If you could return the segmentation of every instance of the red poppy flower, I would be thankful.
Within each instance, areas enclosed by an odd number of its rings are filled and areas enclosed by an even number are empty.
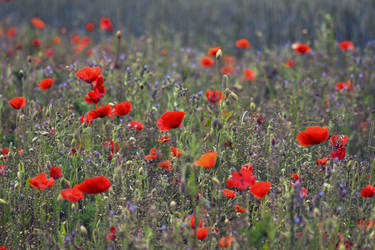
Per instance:
[[[104,146],[111,146],[111,150],[110,148],[111,154],[115,154],[114,153],[119,151],[120,148],[118,143],[114,143],[111,139],[110,141],[106,141],[104,142]]]
[[[78,189],[82,192],[88,194],[96,194],[105,192],[110,188],[111,184],[111,182],[104,176],[95,176],[97,177],[89,178],[85,179],[79,186]]]
[[[170,149],[172,153],[173,156],[176,157],[180,158],[182,154],[181,150],[175,147],[171,147]]]
[[[135,128],[137,130],[142,130],[143,128],[143,124],[137,121],[132,121],[128,123],[129,130],[130,129]]]
[[[72,189],[63,189],[60,193],[63,199],[64,200],[68,200],[72,202],[76,202],[80,200],[84,199],[84,193],[79,189],[79,185],[75,185]]]
[[[236,63],[236,59],[234,57],[228,56],[224,56],[224,60],[227,64],[232,65],[234,65]]]
[[[214,89],[216,90],[208,90],[205,94],[208,100],[213,103],[219,103],[222,98],[222,92],[218,90]]]
[[[54,51],[51,49],[46,49],[45,52],[45,58],[52,58],[54,55]]]
[[[100,101],[101,97],[100,92],[99,94],[98,88],[97,90],[96,88],[88,92],[88,95],[84,97],[86,102],[86,103],[90,104],[94,103],[98,103]]]
[[[225,66],[221,67],[221,72],[226,75],[230,75],[234,73],[236,70],[236,68],[231,64],[226,64],[228,65],[223,65]]]
[[[307,189],[303,187],[302,188],[300,194],[303,198],[307,197]]]
[[[97,79],[101,73],[101,68],[97,67],[85,67],[76,72],[76,76],[80,79],[88,83],[91,83]]]
[[[158,156],[156,149],[157,148],[152,148],[150,151],[149,155],[146,155],[144,159],[147,161],[151,161],[155,160]]]
[[[346,149],[343,145],[342,147],[340,147],[335,150],[331,153],[330,152],[329,156],[335,159],[341,160],[344,159],[346,151]]]
[[[293,68],[294,66],[295,65],[293,60],[291,59],[289,59],[286,64],[287,67]]]
[[[164,136],[160,138],[159,138],[158,142],[159,140],[159,143],[164,144],[168,143],[170,140],[169,136],[167,135],[165,136]]]
[[[270,182],[258,182],[251,186],[250,191],[256,198],[260,200],[264,198],[265,195],[267,195],[271,187],[272,183]]]
[[[288,175],[294,179],[294,181],[298,181],[299,180],[299,176],[298,173],[293,173],[295,174],[290,174]]]
[[[309,127],[304,131],[300,132],[297,136],[298,143],[302,146],[309,146],[319,144],[327,140],[329,136],[329,132],[327,127],[321,128],[323,127],[317,126],[312,126],[314,127]]]
[[[345,145],[346,145],[346,144],[348,140],[348,136],[346,135],[332,135],[330,139],[329,144],[330,146],[341,147]]]
[[[41,43],[39,39],[36,39],[32,41],[32,45],[33,45],[37,47],[38,47],[42,44]]]
[[[112,227],[108,230],[110,230],[110,235],[109,233],[106,237],[107,241],[108,241],[110,242],[115,240],[116,238],[116,231],[114,227]]]
[[[10,151],[8,147],[4,147],[3,149],[2,147],[2,153],[6,155],[8,155]]]
[[[86,24],[86,29],[87,31],[91,31],[94,30],[95,26],[93,23],[90,22]]]
[[[7,34],[9,38],[13,38],[16,34],[17,32],[17,28],[16,27],[12,27],[8,30]]]
[[[181,123],[186,113],[185,112],[177,111],[173,111],[171,112],[167,112],[163,114],[157,122],[157,125],[159,129],[163,131],[167,131],[172,129],[179,128],[183,127]]]
[[[196,232],[196,236],[198,240],[204,240],[207,236],[209,232],[209,229],[207,228],[198,228]]]
[[[7,250],[7,248],[3,245],[4,246],[0,246],[0,250]],[[9,1],[10,1],[11,0],[9,0]]]
[[[99,108],[97,107],[96,106],[96,110],[91,110],[87,115],[87,120],[89,123],[93,121],[94,119],[98,118],[107,117],[114,118],[111,113],[112,113],[112,109],[111,105],[106,105],[102,104]]]
[[[327,161],[328,161],[328,157],[323,157],[325,158],[318,159],[316,163],[317,165],[321,165],[325,166]]]
[[[201,60],[201,66],[204,67],[212,67],[214,64],[214,60],[208,57],[203,57]]]
[[[126,115],[130,113],[132,108],[131,103],[129,101],[125,101],[121,103],[116,105],[113,105],[114,111],[112,113],[117,116],[121,116]]]
[[[229,188],[235,187],[240,190],[243,190],[247,188],[252,186],[255,182],[256,181],[256,177],[252,175],[253,171],[253,166],[251,165],[245,165],[237,172],[233,172],[231,178],[227,179],[226,183]]]
[[[310,52],[311,48],[306,44],[300,43],[294,43],[292,46],[293,49],[298,53],[302,54]]]
[[[216,55],[219,49],[222,49],[219,47],[215,47],[217,48],[209,48],[208,53],[209,56],[216,57]]]
[[[236,196],[236,191],[227,189],[223,189],[223,193],[226,198],[235,198]]]
[[[94,87],[95,90],[96,88],[99,92],[101,96],[102,97],[106,92],[105,86],[104,84],[104,80],[103,76],[100,75],[91,83]]]
[[[373,187],[373,186],[369,184],[369,185],[362,189],[361,192],[361,196],[364,197],[373,197],[375,194],[375,187]]]
[[[243,71],[244,77],[241,79],[244,80],[252,81],[256,80],[256,73],[250,69],[246,69]]]
[[[56,181],[52,178],[50,178],[48,179],[46,174],[45,173],[41,173],[39,174],[33,178],[29,179],[29,181],[28,181],[31,186],[38,189],[40,191],[48,187],[50,188],[54,186],[55,182]]]
[[[237,202],[235,205],[235,208],[236,212],[241,213],[246,211],[246,209],[238,204]]]
[[[113,25],[111,19],[107,17],[102,17],[100,20],[100,29],[105,30],[109,31],[107,32],[112,32],[113,30]]]
[[[163,168],[168,172],[174,169],[171,167],[171,163],[170,160],[165,160],[167,161],[160,162],[158,165]]]
[[[25,106],[25,97],[16,97],[12,99],[7,102],[15,109],[19,109]]]
[[[240,39],[236,41],[236,47],[244,49],[249,49],[250,47],[250,42],[246,39],[242,38],[244,39]]]
[[[347,82],[340,82],[336,84],[336,89],[340,91],[341,92],[345,89],[349,92],[353,91],[352,90],[351,86],[351,82],[349,81],[345,81]]]
[[[6,166],[4,165],[0,165],[0,176],[3,176],[6,170]]]
[[[190,221],[190,225],[193,230],[195,227],[195,217],[196,216],[192,215]],[[200,221],[198,228],[201,228],[204,224],[203,220],[201,218]]]
[[[207,153],[202,155],[199,160],[193,162],[195,166],[200,166],[204,168],[213,168],[215,166],[217,158],[217,152],[209,152]]]
[[[60,167],[52,167],[50,170],[49,174],[50,176],[51,177],[55,179],[57,179],[61,177],[62,175],[62,171]]]
[[[221,248],[230,247],[231,245],[231,236],[226,236],[228,237],[222,237],[219,241],[219,247]]]
[[[339,43],[339,48],[343,51],[352,50],[356,49],[355,48],[354,44],[350,41],[344,41]]]
[[[42,80],[38,85],[42,90],[46,90],[50,88],[54,82],[55,79],[53,78],[46,78]]]
[[[39,29],[43,29],[45,28],[45,24],[44,21],[37,17],[33,17],[32,19],[31,17],[31,23],[34,28]]]

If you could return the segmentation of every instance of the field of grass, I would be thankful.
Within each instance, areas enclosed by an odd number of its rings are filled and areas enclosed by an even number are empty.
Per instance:
[[[139,37],[123,35],[103,20],[101,27],[96,16],[93,30],[87,30],[84,23],[79,30],[62,28],[37,20],[14,26],[7,22],[0,27],[0,246],[7,249],[324,249],[373,249],[375,240],[374,187],[367,185],[375,183],[374,141],[375,85],[375,42],[347,50],[340,49],[336,40],[333,21],[326,15],[314,39],[294,42],[306,42],[312,49],[304,52],[297,44],[254,50],[251,37],[245,37],[251,44],[236,42],[241,36],[214,43],[203,42],[196,46],[187,47],[183,36],[164,37],[158,34],[146,33]],[[304,130],[315,126],[313,133]],[[344,141],[335,142],[339,134]],[[25,105],[17,98],[25,97]]]

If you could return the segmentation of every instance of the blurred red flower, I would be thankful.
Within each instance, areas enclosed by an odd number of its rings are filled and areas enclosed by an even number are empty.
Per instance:
[[[219,247],[221,248],[230,247],[231,245],[231,236],[226,236],[228,237],[224,237],[220,238],[219,243]]]
[[[236,196],[236,191],[227,189],[223,189],[223,193],[226,198],[235,198]]]
[[[341,147],[345,145],[346,145],[346,144],[348,140],[348,136],[346,135],[331,135],[331,137],[329,143],[330,146]]]
[[[222,92],[216,89],[212,90],[208,90],[205,94],[207,98],[210,102],[218,104],[222,98]]]
[[[256,80],[256,72],[255,72],[250,69],[244,69],[243,73],[244,75],[245,76],[241,79],[244,80],[252,81]]]
[[[190,221],[190,225],[192,229],[195,229],[195,223],[196,219],[195,221],[195,217],[196,216],[192,215]],[[199,222],[198,228],[201,228],[204,224],[203,220],[201,218],[200,220],[200,224]]]
[[[345,89],[349,92],[353,91],[352,90],[351,86],[351,82],[349,81],[345,81],[347,82],[340,82],[336,84],[336,89],[340,91],[341,92]]]
[[[62,171],[60,167],[51,167],[49,174],[50,176],[51,177],[55,179],[57,179],[61,177],[62,175]]]
[[[193,162],[195,166],[200,166],[204,168],[213,168],[215,166],[217,158],[217,152],[209,152],[202,155],[201,156],[199,160]]]
[[[237,40],[235,44],[236,46],[236,47],[244,49],[249,49],[250,47],[250,42],[246,39],[242,38],[242,39]]]
[[[9,105],[10,105],[15,109],[19,109],[25,106],[25,97],[16,97],[8,101]]]
[[[260,200],[264,198],[265,195],[267,195],[271,187],[272,183],[270,182],[258,182],[251,186],[250,191],[256,198]]]
[[[75,185],[72,189],[63,189],[60,193],[63,199],[64,200],[68,200],[72,202],[76,202],[80,200],[84,199],[84,193],[79,189],[79,185]]]
[[[232,172],[232,176],[231,177],[227,179],[226,183],[229,188],[235,187],[240,190],[243,190],[254,185],[255,181],[256,181],[256,177],[252,175],[253,173],[253,166],[251,165],[243,165],[240,170],[236,172]]]
[[[45,90],[48,90],[52,85],[54,82],[55,78],[47,78],[43,79],[39,84],[38,82],[38,85],[43,91]]]
[[[238,204],[237,202],[235,205],[235,208],[236,212],[241,213],[246,211],[246,209]]]
[[[361,192],[361,196],[364,197],[373,197],[375,194],[375,187],[373,187],[373,186],[369,184],[369,185],[362,189]]]
[[[173,156],[176,157],[180,158],[182,154],[181,150],[175,147],[171,147],[170,149],[172,153]]]
[[[128,123],[129,130],[130,129],[135,128],[137,130],[142,130],[143,128],[143,124],[140,122],[136,121],[132,121]]]
[[[48,187],[50,188],[54,186],[55,182],[56,181],[52,178],[47,178],[47,176],[45,173],[41,173],[36,176],[32,178],[28,181],[31,186],[38,189],[40,191]]]
[[[321,165],[325,166],[327,161],[328,161],[328,157],[323,157],[325,158],[318,159],[316,162],[317,165]]]
[[[100,94],[98,90],[99,89],[94,88],[93,90],[89,91],[87,96],[84,97],[87,104],[98,103],[100,100],[102,96]]]
[[[100,20],[100,29],[108,31],[108,32],[112,32],[113,30],[113,25],[111,19],[107,17],[102,17]]]
[[[103,104],[99,107],[96,106],[96,110],[91,110],[87,115],[87,120],[89,123],[93,121],[94,119],[99,118],[107,117],[114,118],[111,113],[112,113],[112,109],[111,105],[105,105]]]
[[[157,126],[160,130],[165,131],[171,130],[172,129],[179,128],[183,127],[181,123],[186,113],[185,112],[177,111],[173,111],[171,112],[167,112],[163,114],[157,122]]]
[[[209,232],[209,229],[207,228],[198,228],[196,232],[196,236],[198,240],[204,240],[207,236]]]
[[[119,104],[113,105],[114,111],[112,113],[117,116],[121,116],[129,114],[131,112],[132,106],[130,102],[129,101],[125,101]]]
[[[85,67],[76,72],[76,76],[80,79],[88,83],[91,83],[97,79],[101,73],[101,68],[97,67]]]
[[[39,47],[41,44],[41,43],[39,39],[35,39],[32,41],[32,45],[37,46],[35,47]]]
[[[293,45],[292,43],[292,48],[298,53],[302,54],[307,53],[311,51],[311,49],[307,44],[299,43],[294,43]]]
[[[340,147],[335,150],[331,153],[330,152],[329,156],[335,159],[341,160],[344,159],[346,151],[346,149],[343,145],[342,147]]]
[[[214,60],[208,57],[203,57],[201,60],[201,66],[204,67],[212,67],[214,64]]]
[[[155,160],[158,156],[156,149],[157,148],[152,148],[150,151],[149,155],[146,155],[144,159],[147,161],[151,161]]]
[[[94,30],[95,26],[93,23],[90,22],[86,24],[86,29],[87,31],[91,31]]]
[[[12,38],[16,35],[17,31],[17,28],[16,27],[13,27],[9,28],[9,29],[7,33],[8,38]]]
[[[168,143],[170,140],[169,136],[167,135],[164,136],[158,139],[159,143],[164,144]]]
[[[216,57],[217,51],[222,48],[218,47],[214,47],[216,48],[209,48],[208,53],[209,56]]]
[[[165,160],[167,161],[160,162],[158,165],[163,168],[168,172],[174,169],[171,167],[171,163],[170,160]]]
[[[354,44],[350,41],[343,41],[339,43],[339,48],[343,51],[352,50],[356,49],[355,48]]]
[[[111,186],[111,182],[104,176],[95,176],[97,177],[88,178],[84,180],[80,185],[79,183],[78,189],[82,192],[88,194],[96,194],[106,192]]]
[[[302,146],[309,146],[319,144],[327,140],[329,136],[329,132],[327,127],[321,128],[323,127],[317,126],[312,126],[314,127],[310,127],[306,128],[306,130],[299,133],[298,133],[297,137],[298,143]]]
[[[31,23],[34,28],[39,29],[43,29],[45,28],[45,24],[44,21],[37,17],[33,17],[32,19],[31,17]]]

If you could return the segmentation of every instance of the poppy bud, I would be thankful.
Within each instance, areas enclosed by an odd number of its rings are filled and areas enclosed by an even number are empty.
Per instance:
[[[220,185],[220,184],[219,180],[215,177],[212,177],[212,180],[215,184]]]
[[[175,209],[177,204],[176,202],[172,200],[170,203],[170,207],[173,209]]]
[[[71,208],[74,209],[75,209],[75,205],[76,204],[72,203]]]
[[[222,57],[222,53],[223,53],[221,49],[218,49],[217,53],[216,51],[216,59],[218,60]]]
[[[82,225],[81,224],[80,229],[81,233],[83,234],[87,234],[87,229]]]
[[[27,57],[27,62],[30,63],[32,63],[32,57],[30,56]]]
[[[142,174],[144,169],[142,168],[144,167],[140,167],[138,171],[140,175],[141,174]]]
[[[119,39],[121,39],[122,35],[121,31],[119,29],[116,33],[116,37]]]
[[[226,224],[230,223],[228,222],[230,221],[226,218],[224,222]]]
[[[24,74],[23,70],[20,70],[18,73],[19,78],[23,78]]]

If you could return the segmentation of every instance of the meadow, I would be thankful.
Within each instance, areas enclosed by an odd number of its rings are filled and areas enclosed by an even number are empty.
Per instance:
[[[375,72],[375,41],[358,45],[344,39],[337,40],[333,19],[325,14],[313,39],[286,41],[284,45],[253,49],[254,37],[232,36],[218,42],[202,42],[190,47],[180,33],[166,38],[159,34],[148,33],[138,36],[126,35],[107,17],[96,17],[95,22],[82,22],[79,29],[53,25],[35,16],[20,25],[2,22],[0,33],[0,249],[296,249],[373,249],[375,240],[375,211],[373,207],[375,192],[374,140]]]

